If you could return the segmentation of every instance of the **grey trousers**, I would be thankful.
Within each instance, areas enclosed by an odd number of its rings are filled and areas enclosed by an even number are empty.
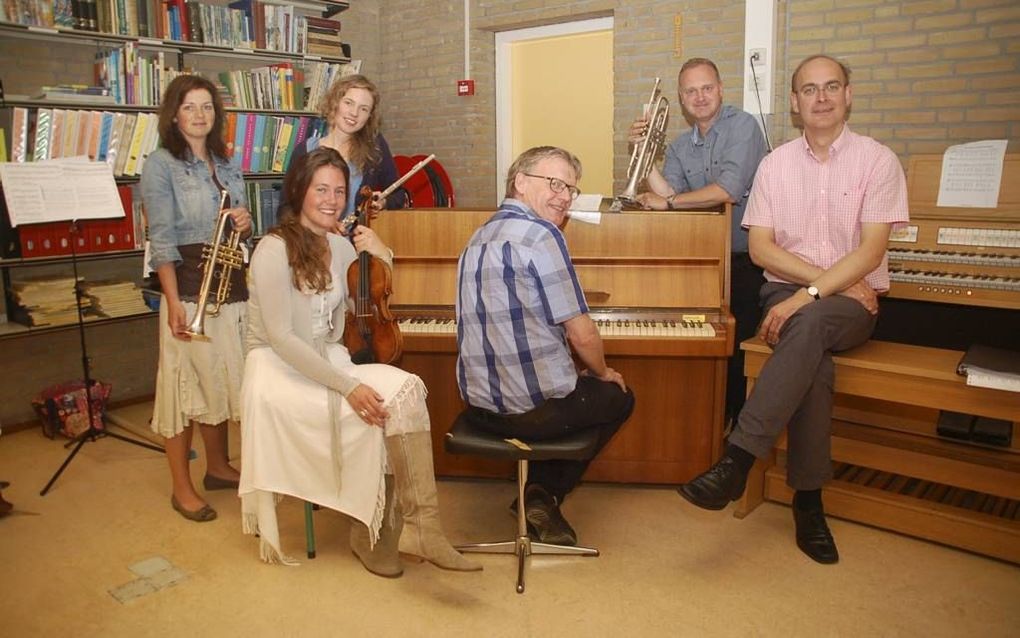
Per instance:
[[[780,333],[780,338],[760,373],[729,438],[729,442],[761,459],[771,451],[784,426],[788,426],[787,483],[794,490],[818,490],[832,475],[830,434],[833,398],[834,370],[831,353],[849,349],[866,341],[874,329],[877,316],[869,314],[860,303],[847,297],[833,295],[806,305],[787,320]],[[764,312],[794,294],[801,286],[766,282],[760,293]]]

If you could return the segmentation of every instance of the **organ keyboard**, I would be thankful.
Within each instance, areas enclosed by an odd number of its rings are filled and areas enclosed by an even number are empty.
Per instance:
[[[659,483],[683,483],[709,467],[721,451],[726,364],[733,347],[733,319],[729,312],[729,207],[707,211],[666,212],[634,211],[603,215],[598,225],[570,220],[564,229],[567,244],[603,341],[608,364],[621,373],[638,398],[634,414],[590,468],[587,477],[594,480]],[[473,232],[493,214],[493,210],[417,209],[386,212],[373,222],[373,228],[394,251],[394,291],[390,301],[402,333],[404,354],[399,366],[420,376],[428,386],[436,469],[442,475],[479,476],[509,476],[513,466],[475,458],[455,457],[444,452],[441,439],[463,406],[456,384],[456,325],[454,319],[457,259]]]
[[[890,238],[888,256],[891,283],[889,297],[1020,310],[1020,186],[1015,178],[1020,172],[1020,155],[1009,155],[1005,160],[998,207],[992,208],[937,207],[936,203],[941,174],[941,156],[912,156],[908,173],[911,219],[907,227],[894,232]]]

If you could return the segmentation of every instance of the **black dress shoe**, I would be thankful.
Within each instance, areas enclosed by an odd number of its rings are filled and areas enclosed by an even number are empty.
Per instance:
[[[724,457],[708,470],[681,487],[677,490],[686,500],[699,507],[711,510],[720,510],[726,507],[729,503],[738,499],[744,492],[746,481],[746,476],[731,457]]]
[[[796,530],[797,545],[804,553],[817,562],[823,564],[834,564],[838,562],[839,556],[835,543],[825,519],[824,511],[820,509],[799,510],[794,506],[793,511]]]
[[[563,516],[555,499],[542,486],[535,484],[527,485],[525,493],[525,515],[530,535],[533,539],[549,544],[574,546],[578,543],[576,533]]]

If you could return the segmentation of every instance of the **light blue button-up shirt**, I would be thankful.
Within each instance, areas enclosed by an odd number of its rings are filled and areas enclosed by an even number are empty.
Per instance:
[[[688,192],[716,183],[726,191],[734,201],[731,231],[731,252],[748,252],[747,232],[740,225],[757,166],[766,153],[766,143],[760,128],[751,115],[729,105],[723,105],[717,118],[703,139],[696,126],[681,135],[667,147],[662,173],[666,181],[678,192]]]

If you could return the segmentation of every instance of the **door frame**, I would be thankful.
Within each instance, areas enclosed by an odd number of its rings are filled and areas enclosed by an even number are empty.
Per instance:
[[[514,159],[512,155],[511,68],[511,45],[520,41],[598,31],[613,30],[614,26],[613,17],[602,17],[540,26],[495,33],[496,80],[495,85],[496,120],[496,181],[497,207],[505,196],[505,185],[507,173]]]

